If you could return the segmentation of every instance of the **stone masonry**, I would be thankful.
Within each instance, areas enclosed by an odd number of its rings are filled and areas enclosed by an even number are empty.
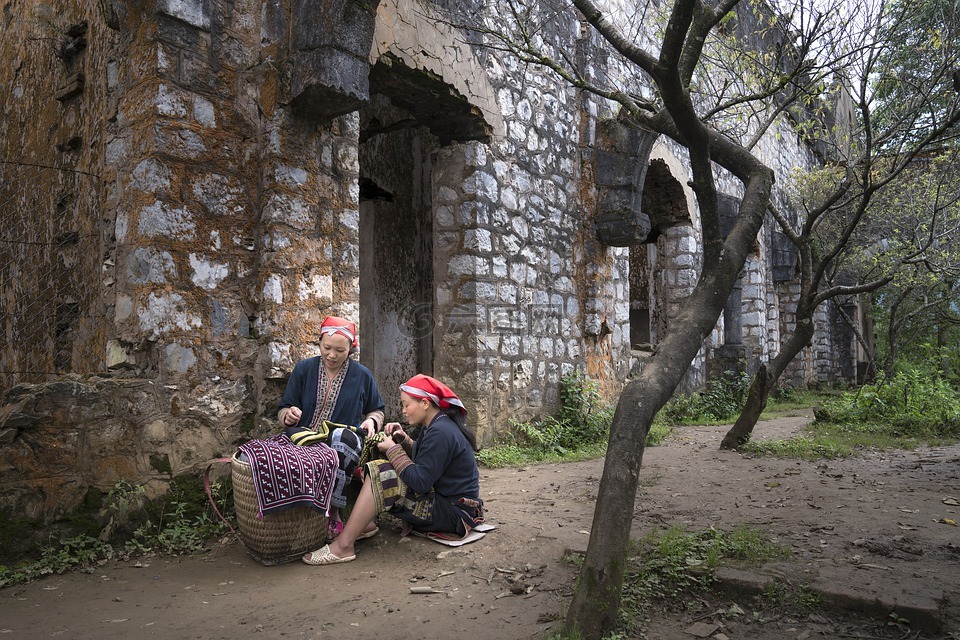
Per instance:
[[[543,70],[490,49],[452,25],[443,2],[343,0],[174,0],[41,3],[11,0],[5,5],[0,50],[9,63],[0,71],[2,174],[0,189],[0,322],[6,337],[0,352],[0,510],[48,520],[76,508],[90,490],[108,491],[120,478],[162,492],[171,476],[200,469],[207,459],[231,454],[240,441],[277,432],[275,405],[294,362],[317,351],[319,323],[330,313],[359,321],[362,361],[373,369],[393,419],[399,418],[397,385],[418,371],[444,379],[463,397],[482,442],[490,444],[511,420],[532,420],[558,408],[560,379],[573,371],[586,372],[611,399],[668,330],[670,316],[694,287],[700,265],[698,216],[683,148],[630,128],[611,105],[576,90]],[[763,230],[725,313],[690,368],[682,390],[694,391],[725,369],[751,371],[774,355],[793,318],[796,299],[795,261],[770,222]],[[834,312],[823,309],[816,340],[790,372],[796,385],[855,376],[855,346]],[[570,14],[544,32],[547,45],[578,53],[593,73],[631,77]],[[756,152],[782,176],[819,160],[784,120],[764,137]],[[459,3],[492,27],[504,18],[487,6]],[[720,176],[725,198],[735,207],[739,186],[730,176]]]

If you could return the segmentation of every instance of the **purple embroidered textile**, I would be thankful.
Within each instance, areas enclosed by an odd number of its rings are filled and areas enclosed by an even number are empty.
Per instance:
[[[331,497],[335,482],[338,460],[336,453],[324,444],[302,447],[295,445],[282,433],[262,440],[252,440],[238,447],[248,458],[259,507],[258,518],[295,506],[308,506],[326,515],[331,504]]]

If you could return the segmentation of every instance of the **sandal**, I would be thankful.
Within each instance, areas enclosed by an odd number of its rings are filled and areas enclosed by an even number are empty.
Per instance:
[[[370,538],[378,534],[380,530],[379,527],[375,527],[375,528],[369,531],[362,532],[357,538],[357,540],[362,540]]]
[[[303,562],[309,565],[316,566],[349,562],[356,559],[356,554],[341,558],[335,555],[331,551],[329,545],[325,545],[316,551],[309,552],[302,557]]]
[[[337,538],[343,531],[344,527],[344,522],[341,520],[333,521],[331,520],[328,524],[326,539],[327,543],[331,542]]]

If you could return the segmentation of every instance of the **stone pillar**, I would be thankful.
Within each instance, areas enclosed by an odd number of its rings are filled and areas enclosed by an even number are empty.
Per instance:
[[[658,240],[658,255],[662,258],[658,267],[663,270],[657,284],[657,299],[662,301],[662,309],[659,311],[656,324],[658,331],[655,341],[659,342],[666,330],[670,318],[675,317],[684,299],[689,296],[696,284],[698,277],[698,266],[696,256],[698,249],[694,229],[686,224],[667,228]],[[688,393],[698,390],[705,383],[704,356],[702,348],[690,366],[680,386],[680,390]]]
[[[485,147],[477,142],[466,145],[455,144],[440,149],[434,164],[433,191],[432,199],[435,209],[433,244],[435,290],[434,315],[436,324],[433,339],[435,377],[449,383],[474,414],[472,419],[482,441],[489,432],[494,382],[491,367],[499,350],[501,336],[493,332],[488,321],[487,306],[498,298],[498,287],[494,277],[492,237],[488,228],[492,201],[497,198],[498,188],[493,177],[479,169],[486,164]]]
[[[357,139],[360,119],[354,114],[338,118],[331,127],[318,127],[294,117],[288,110],[278,110],[269,124],[270,144],[266,150],[262,183],[263,203],[260,221],[260,253],[252,297],[257,309],[255,328],[260,338],[259,362],[265,378],[279,382],[286,378],[296,361],[319,353],[319,326],[326,315],[335,314],[359,322],[359,207]]]

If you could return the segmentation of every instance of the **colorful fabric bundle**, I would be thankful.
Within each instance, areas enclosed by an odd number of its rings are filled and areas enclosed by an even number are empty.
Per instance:
[[[360,431],[359,427],[340,424],[327,420],[322,420],[315,429],[300,426],[288,427],[284,432],[293,444],[300,446],[307,446],[320,443],[327,444],[331,433],[336,429],[341,428],[350,430],[356,433]]]
[[[337,454],[329,447],[324,445],[305,447],[295,445],[282,433],[263,440],[252,440],[240,446],[240,451],[247,456],[259,507],[257,518],[295,506],[307,506],[326,515],[330,507],[338,466]]]

